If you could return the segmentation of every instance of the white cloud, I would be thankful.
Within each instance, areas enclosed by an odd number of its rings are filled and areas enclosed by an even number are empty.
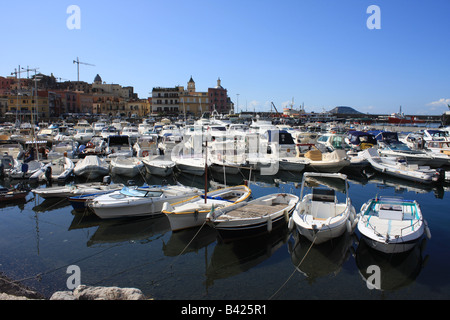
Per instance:
[[[444,99],[446,98],[441,98],[440,100],[431,102],[427,104],[427,106],[438,107],[442,106],[446,106],[450,104],[450,98]]]

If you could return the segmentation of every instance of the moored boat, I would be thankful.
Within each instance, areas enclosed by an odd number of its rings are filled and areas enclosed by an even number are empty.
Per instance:
[[[177,185],[171,186],[163,186],[129,187],[125,187],[117,191],[96,197],[89,203],[89,207],[93,210],[96,215],[103,219],[142,216],[162,214],[162,207],[165,202],[171,203],[190,198],[200,193],[200,189]]]
[[[246,237],[264,233],[270,232],[279,225],[287,222],[299,199],[300,198],[292,194],[284,193],[274,193],[247,202],[243,202],[215,210],[213,210],[207,215],[206,220],[209,225],[215,228],[223,239],[227,240]]]
[[[423,217],[420,206],[416,200],[407,200],[397,197],[377,197],[368,201],[362,205],[359,215],[359,220],[357,225],[358,229],[366,243],[373,248],[385,253],[395,253],[404,252],[410,250],[425,233],[430,238],[431,234],[426,221]]]
[[[319,244],[341,236],[346,230],[351,234],[356,226],[356,211],[349,196],[348,189],[347,176],[340,173],[320,173],[306,172],[303,176],[301,194],[300,196],[301,200],[297,205],[290,219],[289,228],[296,227],[299,233],[315,244]],[[311,193],[305,194],[305,186],[309,179],[314,177],[323,178],[329,178],[343,180],[345,186],[343,192],[345,198],[340,200],[336,195],[336,190],[332,188],[321,188],[313,187]]]
[[[120,175],[131,178],[136,176],[141,173],[144,169],[144,163],[139,159],[135,157],[117,157],[111,159],[110,165],[111,169],[111,173],[114,174]]]
[[[105,160],[98,157],[94,155],[89,155],[84,158],[79,160],[75,166],[73,171],[76,176],[80,176],[84,177],[88,179],[95,179],[99,177],[104,176],[108,174],[110,169],[108,164]]]
[[[205,195],[199,195],[192,198],[171,204],[167,203],[164,204],[162,212],[168,216],[172,231],[176,231],[193,227],[200,226],[206,221],[206,216],[211,210],[213,206],[216,209],[232,205],[240,202],[247,201],[251,195],[251,189],[244,185],[228,187],[207,192],[205,200]]]

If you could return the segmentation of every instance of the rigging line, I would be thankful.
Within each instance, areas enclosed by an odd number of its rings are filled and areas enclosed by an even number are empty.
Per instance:
[[[317,233],[321,231],[323,226],[322,224],[322,227],[317,231],[316,235],[311,243],[311,244],[307,251],[302,259],[291,274],[288,278],[273,295],[269,297],[269,300],[271,300],[274,296],[278,294],[278,293],[290,280],[293,277],[297,270],[303,262],[308,254],[312,248],[317,238]]]
[[[29,277],[13,281],[13,283],[18,283],[23,281],[30,280],[38,278],[38,279],[45,275],[49,274],[64,268],[68,266],[73,265],[82,261],[88,259],[104,252],[117,246],[119,245],[115,245],[110,247],[109,247],[101,251],[94,253],[91,255],[81,258],[78,260],[74,261],[71,263],[58,267],[44,272],[38,273],[36,275]]]
[[[206,218],[205,220],[201,226],[190,241],[189,242],[175,259],[169,267],[171,268],[178,259],[185,251],[190,245],[192,242],[197,236],[206,223]]]

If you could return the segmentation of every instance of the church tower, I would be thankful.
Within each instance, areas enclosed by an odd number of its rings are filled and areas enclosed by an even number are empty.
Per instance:
[[[192,77],[192,75],[188,83],[188,92],[191,93],[195,92],[195,83]]]

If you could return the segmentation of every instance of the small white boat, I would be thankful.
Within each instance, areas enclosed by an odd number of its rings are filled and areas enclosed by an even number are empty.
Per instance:
[[[99,177],[107,175],[109,172],[109,164],[105,160],[98,157],[94,155],[89,155],[84,158],[79,160],[76,164],[74,168],[74,174],[77,176],[82,176],[89,179],[95,179]]]
[[[31,190],[34,194],[38,195],[43,198],[47,199],[54,198],[66,198],[74,196],[79,195],[91,194],[101,192],[121,190],[125,186],[122,184],[109,184],[101,182],[91,182],[93,183],[77,184],[71,184],[63,186],[58,186],[43,188],[39,188]]]
[[[248,202],[242,202],[216,210],[212,210],[206,217],[206,220],[209,225],[215,228],[223,239],[235,239],[270,232],[279,225],[287,222],[299,199],[297,196],[285,193],[276,193],[267,195]]]
[[[14,167],[7,172],[7,175],[12,179],[28,179],[35,174],[43,169],[44,165],[41,161],[39,161],[33,160],[26,163],[22,161],[18,160],[14,160]]]
[[[93,199],[89,204],[90,209],[98,216],[103,219],[142,216],[162,214],[162,207],[165,202],[171,203],[181,201],[192,197],[201,193],[200,189],[177,185],[174,186],[128,187],[121,188],[121,190],[99,196]]]
[[[110,165],[112,174],[120,175],[131,178],[136,176],[141,173],[144,169],[144,163],[139,159],[135,157],[117,157],[111,159]]]
[[[368,160],[372,167],[379,172],[414,181],[424,183],[431,183],[439,181],[442,177],[438,170],[432,169],[428,166],[420,166],[416,164],[409,164],[405,161],[401,161],[398,157],[381,157],[375,148],[370,148],[361,152],[361,155]]]
[[[171,175],[176,165],[174,161],[168,160],[164,160],[164,158],[159,156],[148,156],[148,157],[141,159],[144,164],[146,171],[153,175],[164,177]]]
[[[431,234],[426,222],[423,217],[421,209],[416,200],[406,200],[396,197],[380,197],[368,201],[362,205],[359,215],[359,221],[357,225],[359,231],[368,245],[375,249],[385,253],[398,253],[411,250],[424,233],[430,238]]]
[[[195,156],[189,157],[191,156],[182,157],[184,156],[174,157],[172,155],[172,161],[174,161],[178,170],[185,173],[200,176],[204,175],[205,171],[205,158],[202,156]],[[208,160],[208,167],[210,163]]]
[[[175,231],[200,226],[206,221],[206,216],[211,210],[213,206],[216,209],[232,205],[240,202],[247,201],[251,195],[251,191],[246,185],[236,186],[228,187],[208,192],[207,192],[205,200],[205,195],[199,195],[186,200],[170,204],[165,202],[162,212],[168,216],[172,231]]]
[[[41,169],[30,177],[30,179],[37,179],[41,181],[50,181],[48,180],[57,181],[64,181],[68,179],[72,174],[75,166],[73,162],[70,158],[66,157],[60,157],[62,158],[52,160],[48,163],[44,165]]]
[[[303,176],[301,194],[301,200],[296,207],[290,220],[289,226],[291,229],[295,226],[299,233],[315,244],[320,244],[342,235],[346,230],[351,234],[356,226],[356,211],[351,202],[348,192],[347,176],[340,173],[320,173],[306,172]],[[321,188],[313,187],[311,193],[304,195],[304,188],[309,178],[326,178],[339,179],[344,181],[345,189],[344,193],[345,197],[345,201],[339,201],[333,188]]]
[[[318,149],[310,150],[303,155],[310,160],[306,166],[306,170],[312,171],[333,173],[338,172],[345,167],[350,165],[350,160],[348,159],[346,151],[342,150],[335,150],[331,152],[322,152]]]

